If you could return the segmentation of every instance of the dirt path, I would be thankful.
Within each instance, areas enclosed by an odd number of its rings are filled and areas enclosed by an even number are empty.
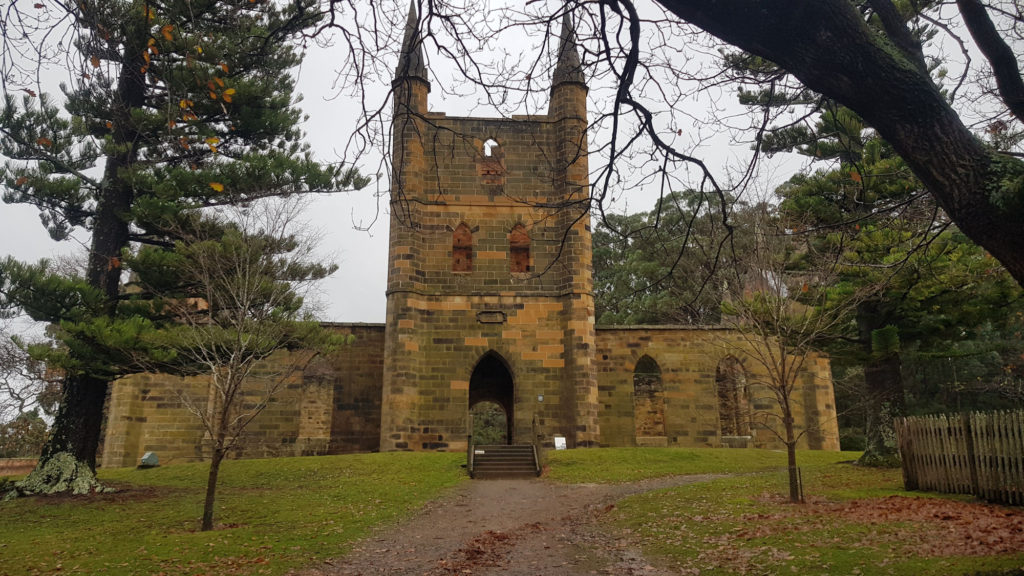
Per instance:
[[[430,504],[419,515],[362,542],[347,556],[303,572],[301,576],[367,576],[383,574],[394,576],[498,575],[515,576],[559,575],[574,576],[602,574],[658,576],[668,574],[649,565],[638,552],[595,526],[596,517],[612,508],[616,501],[626,496],[660,488],[710,480],[715,476],[681,476],[621,485],[562,485],[540,480],[498,480],[465,482],[447,497]]]

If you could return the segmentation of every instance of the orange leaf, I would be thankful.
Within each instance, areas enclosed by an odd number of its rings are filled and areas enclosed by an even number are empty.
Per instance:
[[[53,143],[51,139],[43,137],[39,137],[36,141],[39,145],[47,147],[51,147]]]
[[[148,51],[144,51],[146,52],[143,52],[143,57],[144,61],[148,64],[150,61],[150,55]]]
[[[214,191],[218,192],[222,192],[224,189],[224,185],[218,182],[210,182],[209,185]]]
[[[179,107],[184,110],[185,109],[189,108],[194,105],[193,101],[185,99],[181,99],[179,102]]]
[[[100,66],[100,61],[98,57],[99,56],[94,55],[90,57],[90,62],[92,66],[92,67],[97,68]]]
[[[172,41],[173,39],[172,31],[174,27],[170,24],[162,26],[161,31],[162,36],[168,41]]]
[[[156,44],[156,39],[152,37],[150,37],[147,42],[147,46],[152,47]]]
[[[232,98],[231,95],[225,93],[225,94],[222,95],[222,97],[224,101],[229,103],[232,102]]]
[[[221,63],[220,66],[224,73],[228,73],[229,70],[227,64],[225,63]]]
[[[112,130],[113,130],[114,126],[114,124],[110,121],[106,121],[105,125],[107,129]]]
[[[217,154],[218,152],[217,147],[212,145],[208,146],[213,153],[213,154]]]
[[[211,91],[208,94],[212,100],[216,100],[217,99],[217,95],[215,92]]]
[[[168,123],[168,127],[173,129],[174,128],[175,128],[177,124],[176,123],[174,120],[170,120]]]
[[[207,82],[207,86],[208,90],[212,91],[215,89],[215,85],[213,81],[212,80],[208,80]]]
[[[850,172],[850,176],[853,181],[860,183],[862,182],[862,177],[856,170]]]
[[[809,291],[809,287],[807,283],[803,283],[801,290],[804,294],[805,293]]]
[[[108,264],[108,270],[112,270],[119,269],[121,266],[120,258],[116,257],[111,257]]]
[[[180,137],[179,142],[183,148],[187,150],[191,148],[190,147],[187,137]]]
[[[20,187],[21,186],[25,184],[28,180],[28,178],[24,176],[20,177],[16,180],[15,185]]]
[[[223,88],[225,85],[224,80],[219,77],[215,77],[214,80],[219,87]]]

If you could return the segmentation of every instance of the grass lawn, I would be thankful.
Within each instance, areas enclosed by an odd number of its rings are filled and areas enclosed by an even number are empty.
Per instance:
[[[186,464],[147,470],[126,469],[102,470],[99,476],[104,483],[125,488],[120,492],[101,496],[33,498],[0,503],[0,575],[69,574],[164,574],[169,575],[226,574],[283,574],[292,569],[340,555],[374,526],[402,518],[465,478],[463,453],[392,453],[264,460],[226,461],[222,467],[215,520],[222,528],[210,532],[198,533],[207,469],[207,464]]]
[[[681,574],[823,574],[875,575],[1024,574],[1024,510],[984,505],[967,498],[902,491],[901,471],[858,468],[848,463],[857,453],[799,452],[798,460],[803,472],[807,504],[788,504],[784,454],[770,451],[738,450],[629,449],[549,453],[550,478],[566,482],[611,482],[677,474],[742,473],[746,474],[634,496],[621,501],[603,520],[610,529],[623,530],[651,558]]]
[[[786,503],[785,454],[759,450],[696,450],[646,448],[559,451],[547,453],[548,479],[561,482],[619,482],[681,474],[729,474],[716,480],[628,497],[600,518],[607,530],[622,533],[654,561],[680,574],[793,574],[895,575],[998,574],[1024,567],[1024,510],[978,504],[968,498],[902,492],[900,470],[862,469],[843,462],[856,458],[856,453],[800,452],[808,503],[796,505]],[[226,462],[222,470],[216,519],[221,529],[198,533],[207,465],[189,464],[147,470],[125,469],[100,471],[103,482],[123,488],[120,492],[90,497],[31,498],[0,503],[0,576],[48,574],[278,575],[343,554],[374,527],[402,519],[465,478],[462,453],[391,453]]]

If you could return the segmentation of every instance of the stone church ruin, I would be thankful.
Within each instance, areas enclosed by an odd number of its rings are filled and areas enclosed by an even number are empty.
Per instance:
[[[505,412],[509,443],[553,446],[555,436],[564,437],[568,447],[615,446],[741,446],[779,448],[783,445],[758,415],[779,413],[770,392],[760,384],[768,377],[750,357],[740,335],[718,327],[654,326],[595,327],[587,143],[587,91],[573,29],[567,17],[562,25],[547,114],[504,118],[451,117],[428,109],[429,80],[412,11],[394,81],[393,156],[386,321],[382,324],[329,324],[333,330],[354,336],[351,344],[294,374],[247,431],[236,456],[253,457],[335,454],[362,451],[425,450],[466,451],[470,409],[481,401],[497,404]],[[162,462],[194,461],[204,457],[203,428],[180,399],[208,396],[209,380],[140,373],[112,384],[101,464],[106,467],[133,466],[144,452],[157,452]],[[838,450],[838,434],[829,360],[824,357],[807,358],[793,403],[803,448]]]

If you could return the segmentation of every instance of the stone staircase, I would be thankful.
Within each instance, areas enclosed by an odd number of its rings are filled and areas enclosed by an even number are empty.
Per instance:
[[[533,446],[528,444],[522,445],[478,445],[473,448],[473,461],[470,471],[471,477],[478,479],[513,478],[531,478],[539,476],[540,472]]]

